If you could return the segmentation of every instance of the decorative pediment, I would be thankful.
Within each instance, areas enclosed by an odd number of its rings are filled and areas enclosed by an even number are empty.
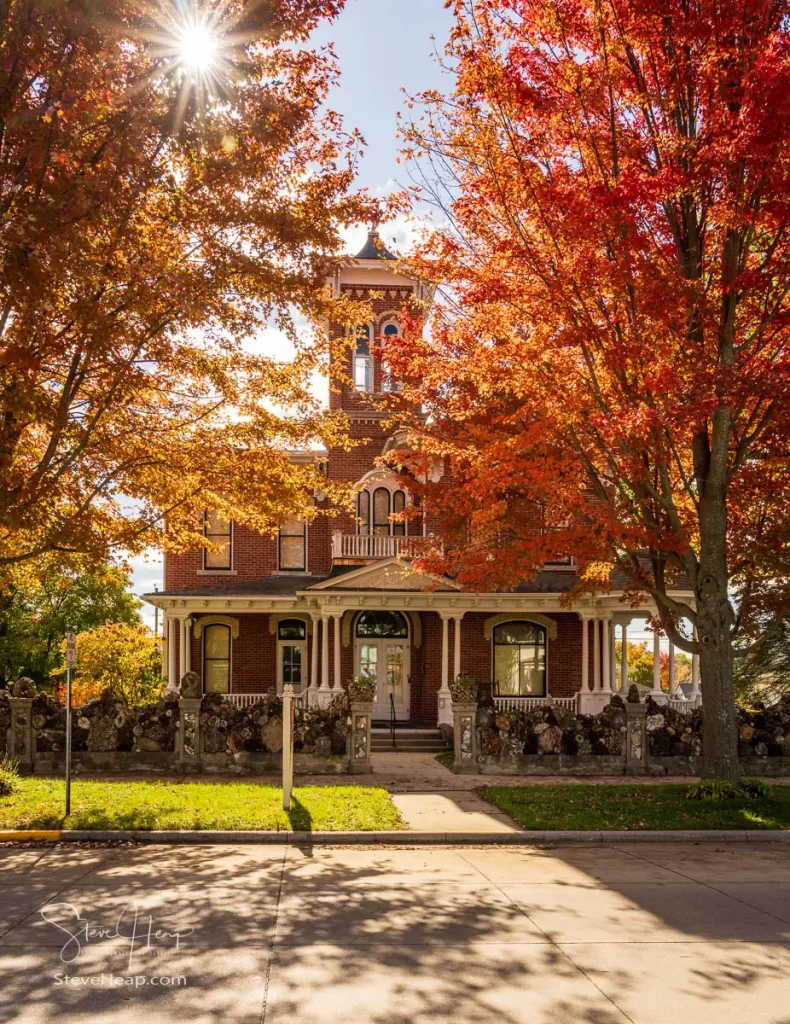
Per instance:
[[[196,637],[200,637],[204,628],[209,625],[218,624],[225,625],[230,627],[232,639],[237,639],[239,635],[239,622],[237,618],[225,615],[218,614],[216,615],[204,615],[194,621],[194,629]]]
[[[370,563],[357,569],[315,585],[310,590],[370,590],[421,593],[444,592],[456,592],[460,589],[449,579],[442,577],[431,577],[414,572],[408,564],[396,558]]]
[[[513,612],[492,615],[484,620],[484,635],[487,640],[492,640],[494,627],[505,622],[518,621],[528,621],[544,627],[549,640],[557,640],[557,621],[539,613],[530,612],[526,613]]]
[[[269,632],[273,635],[277,633],[277,628],[280,621],[285,620],[294,619],[302,621],[306,624],[306,631],[309,636],[313,631],[313,621],[311,616],[302,612],[297,612],[291,611],[289,612],[268,613],[269,628]]]

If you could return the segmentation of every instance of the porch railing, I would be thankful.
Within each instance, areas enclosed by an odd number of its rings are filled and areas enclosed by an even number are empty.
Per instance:
[[[264,698],[265,694],[261,693],[230,693],[224,695],[224,699],[237,707],[244,708],[250,707]],[[294,707],[303,707],[304,699],[304,694],[294,694]]]
[[[527,697],[493,697],[495,706],[498,711],[504,711],[519,710],[523,711],[542,706],[553,706],[575,711],[578,699],[574,696],[565,698]]]

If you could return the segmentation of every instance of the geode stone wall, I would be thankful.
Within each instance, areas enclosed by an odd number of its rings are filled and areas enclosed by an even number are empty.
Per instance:
[[[154,704],[130,708],[106,696],[72,710],[72,746],[75,764],[86,770],[103,770],[141,768],[166,771],[175,767],[179,712],[178,694],[167,694]],[[256,771],[278,771],[283,743],[282,699],[272,694],[263,695],[258,703],[243,709],[224,700],[222,695],[212,694],[202,698],[199,715],[201,746],[198,756],[202,769],[218,771],[241,766]],[[347,700],[341,695],[325,708],[296,709],[294,740],[297,771],[342,771],[347,758],[349,715]],[[32,704],[33,759],[42,769],[62,763],[66,738],[66,708],[50,694],[38,693]],[[0,755],[5,751],[11,717],[8,696],[0,692]]]
[[[543,706],[523,711],[498,712],[492,705],[481,705],[477,712],[478,764],[482,770],[539,774],[598,774],[622,770],[625,756],[626,710],[622,699],[616,694],[600,714],[583,716],[563,708]],[[703,712],[699,707],[683,711],[655,703],[649,696],[645,702],[648,763],[668,774],[698,774],[701,769]],[[746,774],[788,775],[790,762],[790,700],[789,696],[771,708],[738,709],[739,753]]]

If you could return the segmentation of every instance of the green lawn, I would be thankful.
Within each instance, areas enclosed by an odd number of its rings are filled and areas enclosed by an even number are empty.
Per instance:
[[[72,783],[72,814],[64,819],[64,784],[62,780],[23,778],[13,796],[0,797],[0,829],[55,829],[64,828],[86,830],[119,829],[156,830],[183,829],[212,830],[271,830],[348,831],[395,830],[405,827],[386,790],[379,788],[349,785],[310,786],[294,789],[291,812],[283,812],[281,789],[271,785],[237,782],[96,781],[80,779]]]
[[[519,825],[531,830],[644,830],[721,829],[790,829],[790,786],[771,786],[770,798],[750,800],[692,801],[684,799],[687,785],[604,785],[560,784],[552,785],[481,787],[476,792],[484,799],[512,817]]]

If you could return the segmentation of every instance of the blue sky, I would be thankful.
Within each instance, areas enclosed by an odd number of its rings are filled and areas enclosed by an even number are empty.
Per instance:
[[[359,166],[359,184],[381,195],[389,191],[398,179],[405,185],[407,179],[397,162],[396,116],[404,101],[402,89],[410,93],[441,86],[442,76],[432,56],[435,44],[441,50],[448,35],[452,19],[442,0],[348,0],[346,8],[334,23],[322,26],[314,36],[316,44],[333,41],[341,69],[341,82],[330,98],[330,105],[342,114],[347,127],[360,129],[368,144]],[[153,553],[147,558],[134,560],[133,589],[138,594],[163,586],[161,555]],[[366,229],[362,226],[350,236],[350,249],[355,252],[363,244]],[[142,610],[146,621],[153,626],[153,611],[147,606]]]

